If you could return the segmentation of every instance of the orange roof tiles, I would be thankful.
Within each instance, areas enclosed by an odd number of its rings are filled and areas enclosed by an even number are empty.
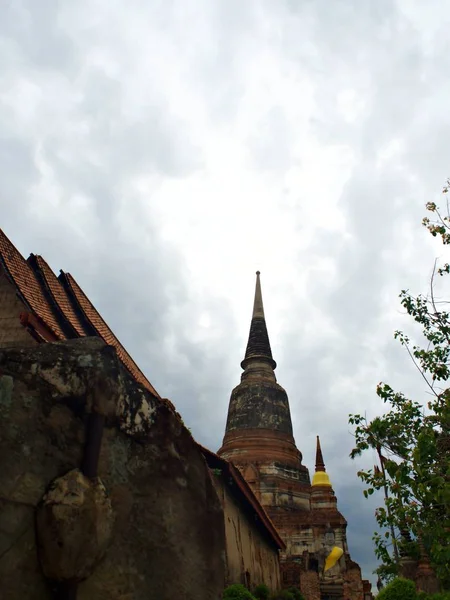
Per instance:
[[[5,269],[7,274],[30,310],[44,325],[44,330],[49,332],[48,339],[62,340],[74,337],[83,337],[90,334],[90,327],[109,345],[114,347],[120,360],[137,382],[160,399],[159,395],[111,330],[72,276],[62,272],[59,279],[53,272],[47,263],[41,256],[31,254],[27,262],[0,228],[0,263]]]
[[[124,365],[135,379],[139,383],[154,395],[159,398],[159,395],[124,348],[101,316],[72,276],[68,273],[61,272],[60,278],[68,285],[75,299],[86,318],[105,342],[115,348],[120,359]]]
[[[84,329],[82,322],[75,311],[72,305],[65,289],[63,285],[44,259],[38,255],[31,255],[29,259],[33,256],[46,285],[48,290],[52,297],[54,302],[61,312],[67,321],[75,331],[78,336],[82,337],[90,334]]]
[[[58,339],[65,339],[66,337],[57,320],[48,301],[43,292],[36,276],[30,266],[0,228],[0,260],[9,276],[15,285],[25,302],[37,317],[42,320],[50,331]]]

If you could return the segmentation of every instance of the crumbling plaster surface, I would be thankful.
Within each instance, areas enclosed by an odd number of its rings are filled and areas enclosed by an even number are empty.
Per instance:
[[[168,600],[173,598],[213,600],[219,598],[223,588],[225,539],[223,513],[204,460],[189,433],[169,402],[158,400],[137,385],[123,368],[113,349],[96,338],[85,338],[54,344],[43,344],[33,348],[0,349],[0,598],[11,600],[42,600],[51,598],[50,588],[42,573],[36,545],[35,518],[36,509],[51,482],[81,465],[85,440],[86,416],[92,408],[106,416],[98,473],[109,497],[114,515],[112,540],[104,558],[88,579],[79,584],[77,600]]]
[[[246,514],[230,492],[230,488],[224,483],[223,475],[215,475],[214,480],[215,487],[223,505],[226,535],[227,573],[226,579],[228,584],[239,583],[250,583],[251,587],[261,584],[266,584],[273,592],[281,588],[279,555],[278,548],[261,533],[254,514]]]
[[[249,380],[242,382],[232,390],[226,428],[227,432],[237,429],[258,428],[281,431],[292,436],[292,427],[287,392],[274,380],[263,380],[259,381]],[[257,405],[259,410],[254,410]]]

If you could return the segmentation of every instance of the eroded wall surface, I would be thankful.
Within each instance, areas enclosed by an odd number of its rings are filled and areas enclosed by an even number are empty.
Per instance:
[[[166,600],[178,598],[189,600],[214,600],[221,597],[225,573],[225,542],[223,512],[205,462],[190,434],[169,403],[160,401],[135,384],[117,359],[114,350],[94,337],[60,343],[40,345],[34,348],[0,349],[0,597],[10,600],[46,600],[52,598],[50,587],[42,572],[36,542],[35,519],[36,509],[51,482],[81,465],[85,446],[87,415],[100,396],[106,420],[97,472],[113,507],[114,522],[112,536],[105,555],[90,577],[79,584],[77,600]]]
[[[225,524],[226,540],[227,573],[226,578],[228,584],[242,583],[251,588],[261,583],[265,583],[271,589],[275,591],[281,588],[279,557],[278,550],[260,531],[253,520],[246,515],[223,481],[220,476],[215,476],[214,482],[223,507]]]

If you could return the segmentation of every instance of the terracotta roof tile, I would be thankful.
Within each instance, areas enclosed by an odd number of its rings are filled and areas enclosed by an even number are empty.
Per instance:
[[[0,263],[16,287],[18,292],[32,313],[44,324],[46,330],[56,338],[61,340],[69,338],[61,327],[58,317],[69,325],[73,331],[73,335],[83,337],[90,334],[86,329],[76,310],[77,306],[92,328],[106,343],[115,347],[119,358],[134,378],[139,383],[159,399],[159,395],[141,371],[100,315],[71,275],[62,272],[58,279],[42,256],[34,255],[30,256],[29,262],[25,260],[0,228]],[[75,308],[71,301],[72,297],[75,302]]]
[[[27,262],[0,228],[0,261],[22,297],[33,313],[44,322],[48,329],[55,335],[57,339],[65,339],[66,337],[53,313],[52,309],[42,290],[35,274]]]
[[[68,273],[61,272],[60,278],[67,283],[78,305],[88,321],[94,328],[98,334],[107,344],[112,346],[116,349],[118,356],[124,365],[135,379],[139,383],[159,399],[159,395],[147,379],[119,341],[72,276]]]
[[[75,331],[78,336],[83,337],[90,334],[84,329],[82,322],[74,309],[63,285],[44,259],[38,255],[34,255],[35,261],[44,280],[49,292],[58,308],[63,314],[67,321]]]

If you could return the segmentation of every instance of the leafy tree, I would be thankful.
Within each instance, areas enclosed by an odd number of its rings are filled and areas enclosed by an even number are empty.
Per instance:
[[[267,585],[263,584],[259,584],[254,588],[253,593],[253,594],[257,600],[269,600],[270,592],[270,591]]]
[[[417,600],[417,595],[415,585],[411,580],[400,578],[396,578],[383,589],[377,596],[378,600]]]
[[[276,593],[271,596],[271,600],[295,600],[295,598],[294,594],[290,591],[286,589],[280,591]]]
[[[289,592],[293,595],[294,599],[295,600],[305,600],[303,595],[301,594],[300,590],[296,587],[292,587],[288,588],[288,592]]]
[[[358,471],[358,475],[368,487],[363,491],[366,497],[381,489],[384,495],[384,504],[376,510],[376,519],[381,531],[374,533],[375,552],[382,565],[376,570],[382,580],[389,581],[397,575],[402,554],[417,555],[425,549],[437,574],[444,586],[450,586],[450,459],[450,388],[447,383],[450,377],[450,315],[448,303],[436,298],[435,282],[437,276],[444,277],[450,274],[450,266],[447,262],[441,268],[434,267],[429,294],[414,297],[405,289],[400,294],[401,303],[408,314],[422,327],[423,345],[413,344],[407,335],[397,330],[395,336],[405,348],[426,384],[430,399],[425,404],[408,398],[385,383],[377,385],[377,394],[388,408],[386,413],[370,421],[363,415],[349,415],[349,422],[355,426],[355,446],[351,453],[352,459],[369,449],[377,451],[380,463],[372,469]],[[443,213],[434,202],[425,205],[431,215],[423,220],[423,224],[434,237],[440,237],[444,246],[450,245],[450,210],[448,200]],[[450,179],[444,189],[445,196],[449,193]]]
[[[223,595],[223,600],[255,600],[255,598],[245,586],[241,584],[232,584],[225,589]]]

